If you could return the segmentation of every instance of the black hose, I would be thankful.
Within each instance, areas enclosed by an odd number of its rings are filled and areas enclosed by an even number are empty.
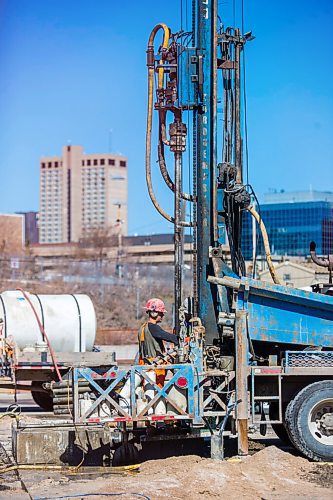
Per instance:
[[[175,192],[175,186],[168,172],[165,159],[164,150],[164,144],[169,146],[169,142],[166,137],[165,112],[159,111],[159,132],[158,155],[158,160],[162,176],[165,182],[171,191]],[[193,201],[193,196],[189,194],[181,192],[180,197],[188,201]]]

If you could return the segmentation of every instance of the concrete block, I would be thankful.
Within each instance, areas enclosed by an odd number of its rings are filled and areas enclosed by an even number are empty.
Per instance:
[[[76,428],[73,426],[56,426],[52,427],[48,426],[26,426],[21,428],[13,423],[12,432],[13,456],[18,464],[31,465],[43,464],[62,465],[78,465],[84,457],[83,465],[89,465],[100,466],[108,464],[110,459],[110,433],[102,427]]]

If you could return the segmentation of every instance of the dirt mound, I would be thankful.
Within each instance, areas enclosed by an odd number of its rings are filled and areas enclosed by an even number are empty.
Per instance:
[[[242,459],[234,458],[223,461],[218,461],[193,455],[173,457],[143,462],[138,473],[124,473],[116,472],[106,475],[88,475],[86,471],[68,472],[21,470],[18,478],[14,473],[0,474],[0,499],[15,498],[29,498],[23,489],[23,485],[29,492],[30,497],[46,497],[94,494],[100,499],[105,498],[102,493],[123,493],[121,498],[132,500],[140,495],[144,495],[152,500],[166,499],[181,500],[214,499],[235,500],[239,498],[249,500],[263,499],[268,500],[280,498],[289,499],[327,500],[333,498],[332,479],[333,465],[313,463],[303,458],[273,446],[267,446],[253,455]],[[10,436],[10,421],[3,418],[0,422],[3,440]],[[6,454],[4,454],[2,466],[6,464]]]
[[[327,488],[333,489],[333,464],[318,464],[305,474],[305,479],[311,482],[318,484]]]
[[[150,485],[150,491],[152,498],[160,498],[171,497],[177,499],[189,499],[221,497],[228,499],[242,498],[251,499],[263,498],[268,499],[283,495],[283,498],[332,498],[332,489],[327,489],[328,481],[324,482],[319,486],[308,482],[307,476],[313,468],[317,466],[298,456],[293,455],[274,446],[270,446],[253,455],[240,460],[235,458],[221,462],[193,456],[168,458],[164,460],[150,461],[142,464],[140,476],[142,486],[148,478],[164,477],[164,488],[160,489],[156,483],[157,479],[152,479]]]

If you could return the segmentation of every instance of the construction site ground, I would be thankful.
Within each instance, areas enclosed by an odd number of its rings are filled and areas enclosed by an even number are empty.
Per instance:
[[[272,431],[269,430],[265,438],[255,435],[250,443],[251,455],[241,460],[236,457],[220,462],[197,455],[179,456],[172,456],[162,459],[143,461],[137,471],[118,471],[106,474],[99,472],[90,473],[86,468],[77,471],[27,470],[12,471],[0,474],[0,499],[31,499],[70,498],[71,496],[95,498],[106,498],[105,494],[127,499],[143,498],[158,499],[205,499],[211,498],[236,499],[271,499],[275,498],[292,499],[296,498],[317,499],[333,499],[333,465],[313,463],[298,455],[291,448],[285,447]],[[4,467],[13,461],[11,449],[11,418],[0,418],[0,468]],[[22,415],[30,419],[43,417],[50,418],[51,414],[44,413],[35,405],[27,392],[17,395],[22,408]],[[13,400],[12,394],[0,394],[0,410],[2,414]]]

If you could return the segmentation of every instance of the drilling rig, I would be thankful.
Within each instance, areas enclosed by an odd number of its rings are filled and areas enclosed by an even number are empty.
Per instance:
[[[149,195],[157,211],[174,226],[175,257],[174,270],[175,333],[180,337],[177,352],[126,370],[113,361],[107,366],[73,366],[66,382],[52,383],[56,412],[79,428],[107,427],[113,463],[123,460],[137,444],[147,441],[168,441],[174,443],[183,438],[209,440],[212,458],[224,458],[227,441],[236,445],[236,453],[241,456],[248,455],[248,432],[264,428],[269,422],[280,438],[292,444],[300,453],[313,460],[333,461],[333,296],[291,288],[279,283],[272,262],[267,234],[263,221],[253,204],[253,192],[243,175],[242,98],[242,57],[245,46],[254,38],[251,32],[245,33],[239,28],[224,26],[217,0],[192,0],[192,30],[173,32],[163,22],[154,27],[149,37],[147,50],[148,96],[146,151],[146,176]],[[247,277],[241,246],[242,219],[246,210],[254,217],[262,234],[267,261],[273,280],[273,285]],[[174,196],[174,212],[170,215],[164,210],[154,193],[151,168],[152,147],[157,142],[156,154],[162,177]],[[185,231],[193,235],[193,276],[191,297],[184,297],[182,278]],[[192,189],[185,193],[183,188],[185,154],[191,159]],[[153,383],[150,374],[162,367],[167,371],[167,377],[163,388]],[[231,264],[227,263],[223,250],[226,235],[229,244]],[[173,175],[169,173],[167,162],[173,156]],[[185,218],[184,204],[190,206],[191,218]],[[223,109],[223,119],[218,121],[218,103]],[[148,384],[151,390],[149,398],[143,387]],[[269,417],[264,411],[269,404]]]

